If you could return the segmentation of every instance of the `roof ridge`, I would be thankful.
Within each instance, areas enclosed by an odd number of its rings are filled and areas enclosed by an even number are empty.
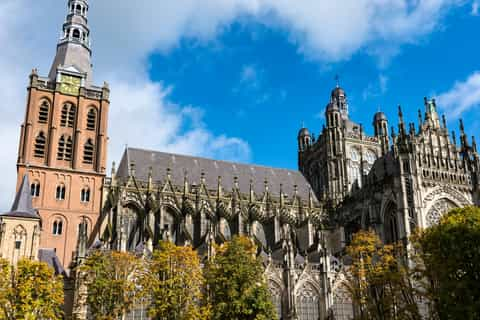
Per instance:
[[[261,168],[279,170],[301,174],[300,170],[284,168],[255,164],[241,162],[237,162],[225,160],[220,160],[206,157],[202,156],[196,156],[177,153],[167,152],[150,149],[133,147],[126,147],[126,153],[129,150],[135,150],[145,152],[160,153],[173,156],[177,156],[194,159],[194,158],[212,161],[222,162],[228,164],[247,166],[257,167]]]

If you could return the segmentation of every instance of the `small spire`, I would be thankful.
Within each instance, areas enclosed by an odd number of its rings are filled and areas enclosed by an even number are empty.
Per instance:
[[[129,172],[131,177],[135,177],[136,175],[136,166],[134,161],[131,161],[130,164],[130,172]]]
[[[33,207],[32,202],[32,198],[29,181],[28,174],[25,174],[23,177],[22,182],[18,191],[11,209],[11,214],[14,215],[16,214],[14,213],[27,214],[31,217],[35,217],[35,218],[39,217],[37,211]]]
[[[222,177],[220,176],[218,176],[217,181],[217,196],[219,199],[222,195]]]
[[[280,184],[280,207],[283,208],[284,206],[284,199],[283,188],[283,184]]]
[[[460,126],[460,130],[462,134],[465,134],[464,130],[464,126],[463,119],[461,119],[459,120]]]
[[[264,187],[265,193],[268,193],[269,189],[268,185],[268,181],[266,177],[264,180]]]
[[[391,135],[393,140],[395,140],[396,136],[395,130],[394,126],[391,126]]]
[[[400,104],[398,107],[398,113],[400,121],[403,122],[403,114],[402,109]]]
[[[476,153],[477,152],[477,148],[475,136],[472,136],[472,151]]]
[[[419,108],[418,111],[418,112],[419,123],[420,127],[423,121],[423,117],[422,112]]]
[[[183,191],[184,195],[187,195],[189,192],[188,178],[188,174],[187,170],[184,170],[184,186]]]
[[[149,167],[148,176],[148,182],[147,189],[151,191],[153,187],[153,170],[152,166]]]
[[[313,202],[313,191],[311,187],[309,187],[309,208],[312,209],[314,205]]]
[[[253,180],[251,177],[250,182],[250,187],[249,185],[250,191],[250,202],[253,202],[254,198],[253,182]]]
[[[111,172],[112,178],[116,173],[116,162],[114,161],[112,163]]]
[[[453,131],[451,132],[453,144],[456,146],[457,144],[456,138],[456,134],[455,131],[451,130]]]
[[[446,117],[444,113],[442,116],[443,129],[444,127],[446,130],[447,126]]]
[[[238,181],[238,177],[236,176],[234,176],[234,187],[237,191],[239,187]]]
[[[413,122],[409,124],[410,128],[410,135],[413,136],[415,135],[415,125]]]
[[[205,184],[205,173],[203,169],[202,168],[201,175],[201,184]]]

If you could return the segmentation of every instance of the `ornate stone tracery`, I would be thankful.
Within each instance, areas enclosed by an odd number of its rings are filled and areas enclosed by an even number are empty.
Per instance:
[[[450,200],[446,198],[442,198],[442,199],[436,201],[431,207],[428,212],[426,216],[427,223],[427,227],[429,227],[435,225],[439,223],[440,219],[443,215],[444,214],[450,210],[457,207],[455,203]]]

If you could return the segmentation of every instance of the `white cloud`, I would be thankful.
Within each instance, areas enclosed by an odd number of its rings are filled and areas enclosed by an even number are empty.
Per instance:
[[[476,16],[480,15],[479,14],[479,7],[480,5],[478,1],[474,1],[472,4],[472,6],[471,15]]]
[[[472,108],[480,106],[480,71],[477,71],[472,74],[464,81],[455,83],[451,89],[446,92],[437,95],[437,101],[440,108],[446,111],[453,117],[460,117],[464,113]]]
[[[110,131],[110,159],[118,159],[120,150],[125,143],[213,156],[239,157],[248,158],[248,145],[241,139],[212,134],[200,119],[193,120],[190,107],[176,105],[170,101],[167,87],[151,82],[147,75],[148,56],[156,51],[167,52],[178,46],[185,38],[203,44],[210,43],[233,22],[243,17],[286,32],[290,41],[298,46],[299,51],[311,58],[330,62],[348,58],[357,51],[365,49],[382,56],[389,55],[402,44],[414,42],[431,32],[442,22],[441,18],[448,9],[463,2],[462,0],[355,0],[329,1],[305,0],[189,0],[163,1],[154,0],[132,1],[104,0],[91,2],[90,21],[94,54],[95,78],[99,84],[104,80],[111,82],[112,100]],[[27,78],[31,68],[38,67],[41,74],[47,74],[66,9],[66,0],[1,0],[0,5],[0,42],[3,46],[0,57],[0,113],[0,131],[4,155],[0,159],[0,167],[4,173],[0,188],[0,208],[5,208],[11,201],[16,176],[15,167],[19,128],[24,113]],[[135,135],[126,135],[127,124],[136,127]]]
[[[369,98],[376,97],[380,96],[386,93],[388,89],[388,83],[389,79],[388,76],[384,75],[385,74],[381,74],[377,77],[379,78],[374,82],[369,83],[367,87],[363,90],[362,95],[363,100],[368,100]]]

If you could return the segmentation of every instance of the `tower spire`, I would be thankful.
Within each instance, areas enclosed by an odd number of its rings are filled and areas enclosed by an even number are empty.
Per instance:
[[[87,16],[89,8],[88,0],[68,0],[67,16],[62,28],[61,36],[57,45],[57,51],[49,75],[50,80],[60,82],[57,76],[62,69],[71,72],[81,74],[88,84],[92,82],[91,48],[90,47],[90,30],[88,26],[88,21]]]

